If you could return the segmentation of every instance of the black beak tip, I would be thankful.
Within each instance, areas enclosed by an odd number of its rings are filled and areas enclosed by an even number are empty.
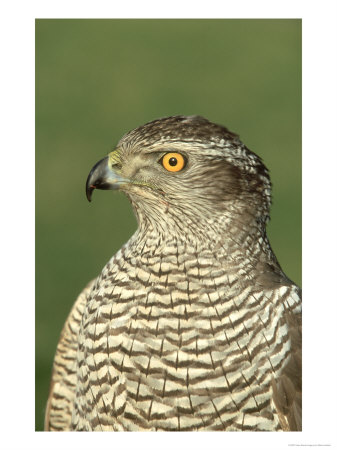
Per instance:
[[[92,198],[92,193],[95,188],[94,186],[89,183],[88,182],[87,180],[86,189],[86,196],[88,201],[91,202]]]
[[[87,195],[87,199],[90,203],[91,201],[91,194],[92,196],[91,192],[88,192],[87,190],[86,197]]]
[[[93,190],[96,188],[102,189],[103,183],[104,175],[107,165],[108,160],[108,156],[106,156],[106,157],[96,163],[89,173],[86,183],[86,196],[89,202],[91,202],[92,194]]]

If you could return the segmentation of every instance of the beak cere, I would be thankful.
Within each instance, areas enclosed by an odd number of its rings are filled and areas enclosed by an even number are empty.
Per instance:
[[[107,156],[101,160],[97,163],[94,166],[91,170],[87,179],[86,186],[86,195],[89,202],[91,201],[92,193],[94,189],[108,190],[112,190],[119,189],[121,185],[129,183],[128,179],[124,178],[109,166],[109,156]]]

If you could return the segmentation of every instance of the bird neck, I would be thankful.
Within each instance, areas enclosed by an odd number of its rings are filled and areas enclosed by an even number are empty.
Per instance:
[[[202,220],[189,220],[188,216],[184,215],[184,222],[167,217],[165,222],[151,220],[151,217],[138,217],[139,223],[139,228],[129,242],[131,252],[135,255],[141,255],[144,262],[144,255],[148,255],[151,260],[155,259],[160,261],[169,247],[177,255],[203,255],[206,259],[210,258],[221,263],[223,267],[237,268],[245,262],[254,265],[267,263],[278,266],[276,259],[270,247],[265,228],[265,223],[258,220],[252,216],[219,215]]]

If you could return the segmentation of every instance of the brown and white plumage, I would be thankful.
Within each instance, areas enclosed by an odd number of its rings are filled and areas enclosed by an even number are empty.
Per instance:
[[[268,173],[260,158],[244,146],[235,134],[198,116],[176,116],[153,121],[123,136],[115,151],[94,166],[88,178],[87,194],[90,200],[93,189],[123,189],[133,205],[139,224],[138,230],[104,268],[99,276],[83,291],[72,310],[63,330],[56,354],[46,417],[46,429],[53,430],[291,430],[301,430],[301,305],[299,288],[284,275],[270,247],[265,230],[269,215],[271,188]],[[177,162],[170,159],[171,168],[165,170],[163,158],[168,155],[182,155],[182,170],[170,171]]]

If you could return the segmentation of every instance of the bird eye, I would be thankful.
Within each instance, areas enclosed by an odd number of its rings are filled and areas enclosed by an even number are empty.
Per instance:
[[[167,170],[171,172],[178,172],[182,170],[185,167],[186,163],[186,159],[182,154],[178,153],[171,152],[166,154],[162,157],[160,161],[163,167]]]

